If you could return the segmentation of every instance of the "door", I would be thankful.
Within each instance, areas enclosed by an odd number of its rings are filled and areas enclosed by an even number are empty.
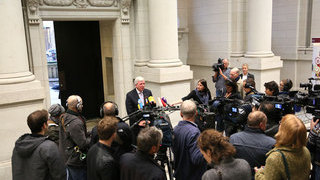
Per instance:
[[[57,57],[59,75],[60,95],[61,101],[64,106],[67,98],[71,95],[78,95],[82,97],[83,101],[83,115],[87,118],[99,117],[99,108],[104,100],[103,93],[102,66],[101,57],[100,41],[99,21],[55,21],[54,23]]]

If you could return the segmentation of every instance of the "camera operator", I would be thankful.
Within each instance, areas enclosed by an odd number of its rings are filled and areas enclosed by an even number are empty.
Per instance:
[[[316,122],[314,118],[310,123],[310,132],[308,136],[307,148],[308,148],[311,154],[312,158],[312,167],[311,176],[311,180],[315,180],[320,179],[320,127],[318,123],[319,121],[319,119],[316,120]]]
[[[228,79],[225,83],[226,89],[226,93],[224,97],[230,99],[242,99],[242,98],[238,90],[238,86],[236,82],[229,80]]]
[[[284,79],[280,81],[280,91],[279,95],[286,97],[289,97],[289,92],[293,85],[292,81],[289,79]]]
[[[274,138],[274,135],[278,132],[279,126],[279,122],[281,119],[281,113],[280,111],[276,111],[273,103],[267,101],[260,103],[259,111],[261,111],[266,114],[268,120],[267,122],[267,126],[265,132],[266,135]]]
[[[244,101],[246,102],[250,102],[252,98],[252,95],[256,94],[254,90],[255,90],[255,82],[253,78],[247,78],[247,79],[243,81],[243,89],[245,93]]]
[[[271,82],[268,82],[264,84],[265,88],[265,94],[268,96],[277,96],[279,93],[279,88],[278,84],[274,81],[269,81]]]
[[[222,61],[224,69],[219,68],[219,71],[215,71],[215,73],[213,77],[212,75],[212,79],[215,84],[216,92],[216,97],[222,97],[224,96],[226,92],[225,85],[225,80],[229,78],[230,70],[228,67],[229,66],[229,62],[228,59],[223,59]]]

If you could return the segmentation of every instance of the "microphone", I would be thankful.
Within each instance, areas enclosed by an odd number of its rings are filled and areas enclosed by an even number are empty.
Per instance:
[[[149,96],[148,99],[149,103],[152,107],[156,107],[156,102],[153,96]]]
[[[141,100],[142,99],[138,99],[138,109],[140,109],[138,110],[143,109],[144,106]]]

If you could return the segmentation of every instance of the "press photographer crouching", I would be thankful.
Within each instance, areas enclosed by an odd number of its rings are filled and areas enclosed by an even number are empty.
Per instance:
[[[251,102],[252,100],[252,96],[258,92],[255,89],[255,82],[253,78],[247,78],[247,79],[243,81],[243,89],[245,93],[244,101],[247,102]]]

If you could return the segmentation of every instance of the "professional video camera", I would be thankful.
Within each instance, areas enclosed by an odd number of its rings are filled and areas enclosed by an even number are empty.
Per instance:
[[[212,65],[213,71],[218,72],[219,72],[219,67],[222,71],[224,68],[223,59],[219,58],[218,61],[218,63],[215,63]]]
[[[311,113],[314,117],[315,115],[315,119],[320,119],[320,84],[316,84],[312,82],[315,81],[320,81],[320,78],[309,78],[309,83],[300,83],[300,88],[306,88],[304,89],[309,91],[307,92],[309,93],[297,92],[294,99],[295,100],[295,104],[301,106],[306,107],[306,111],[307,113]]]
[[[213,100],[213,103],[210,110],[216,114],[220,114],[225,121],[225,123],[229,124],[231,128],[230,131],[232,133],[228,134],[229,136],[230,135],[235,132],[243,130],[246,123],[247,122],[247,118],[249,114],[252,110],[252,106],[251,103],[248,103],[241,100],[235,99],[229,99],[222,97],[220,97]],[[227,131],[226,130],[226,135],[227,133]]]
[[[202,104],[197,104],[198,115],[196,119],[196,123],[201,132],[207,129],[215,129],[215,114],[214,112],[210,112],[210,106]]]

